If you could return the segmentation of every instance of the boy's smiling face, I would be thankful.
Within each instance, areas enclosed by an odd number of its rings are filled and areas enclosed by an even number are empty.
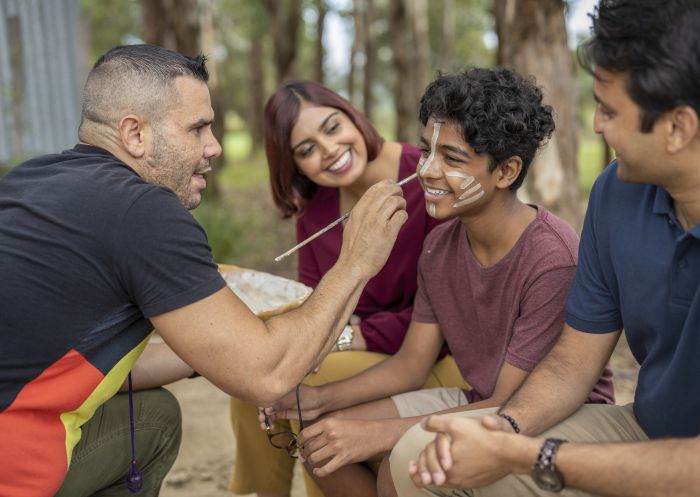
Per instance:
[[[479,154],[466,142],[457,126],[452,122],[437,121],[431,117],[427,122],[420,140],[422,154],[417,168],[424,193],[428,213],[434,218],[443,219],[478,211],[487,203],[495,188],[497,168],[492,172],[489,171],[490,158],[489,154]]]

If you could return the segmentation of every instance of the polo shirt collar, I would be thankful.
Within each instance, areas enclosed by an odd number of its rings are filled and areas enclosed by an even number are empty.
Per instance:
[[[655,190],[655,194],[653,208],[653,213],[661,215],[665,215],[676,223],[679,223],[674,208],[673,200],[669,193],[663,188],[657,185],[652,185]],[[700,223],[691,228],[687,233],[695,238],[700,240]]]
[[[656,185],[651,186],[656,189],[653,207],[653,212],[656,214],[665,214],[675,220],[675,214],[673,206],[673,201],[669,193],[663,188]]]

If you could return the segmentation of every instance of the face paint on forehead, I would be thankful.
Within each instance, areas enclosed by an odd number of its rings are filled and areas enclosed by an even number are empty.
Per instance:
[[[445,176],[452,177],[457,177],[465,179],[460,185],[460,189],[464,190],[475,181],[475,178],[464,173],[452,171],[445,173]]]
[[[420,176],[424,177],[433,160],[435,156],[436,144],[438,139],[441,126],[442,123],[438,122],[433,122],[433,134],[431,140],[431,149],[430,153],[428,157],[423,164],[420,170]]]

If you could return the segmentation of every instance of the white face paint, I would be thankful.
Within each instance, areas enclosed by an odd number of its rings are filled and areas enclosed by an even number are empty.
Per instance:
[[[475,195],[471,197],[453,204],[453,208],[462,207],[460,206],[468,205],[480,199],[485,193],[482,189],[480,192]],[[480,184],[477,186],[481,186]]]
[[[458,198],[458,201],[451,207],[456,208],[473,203],[482,197],[485,193],[482,188],[482,184],[477,182],[474,186],[463,192]],[[452,171],[445,173],[445,176],[464,178],[464,180],[460,185],[460,189],[464,190],[472,184],[475,180],[475,178],[464,173]]]
[[[436,217],[436,206],[434,203],[430,202],[429,202],[427,206],[428,208],[428,214],[432,217]]]
[[[445,173],[445,176],[452,177],[459,177],[465,179],[460,185],[460,189],[464,190],[471,184],[475,181],[475,178],[464,173],[456,172],[453,171]]]
[[[427,159],[423,163],[420,170],[420,176],[424,177],[432,162],[434,160],[437,141],[439,136],[440,128],[442,123],[438,122],[433,122],[433,132],[431,140],[431,150],[429,155]]]
[[[464,192],[459,196],[459,200],[463,200],[467,198],[475,193],[481,189],[482,187],[480,183],[476,183],[478,184]]]

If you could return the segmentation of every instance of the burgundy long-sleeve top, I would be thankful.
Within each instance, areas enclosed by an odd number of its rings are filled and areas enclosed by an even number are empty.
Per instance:
[[[417,287],[417,266],[424,239],[431,229],[442,222],[432,218],[427,214],[422,190],[418,180],[412,180],[403,186],[404,196],[407,202],[408,219],[401,229],[395,244],[385,265],[379,273],[369,281],[361,295],[354,313],[362,319],[360,327],[369,351],[393,354],[400,348],[411,320],[413,302]],[[336,262],[341,249],[343,229],[341,224],[299,250],[299,280],[314,288],[322,277]],[[301,241],[323,228],[339,217],[339,192],[337,188],[319,187],[313,198],[307,202],[304,213],[297,219],[297,239]],[[410,145],[402,144],[398,180],[415,173],[421,150]]]

